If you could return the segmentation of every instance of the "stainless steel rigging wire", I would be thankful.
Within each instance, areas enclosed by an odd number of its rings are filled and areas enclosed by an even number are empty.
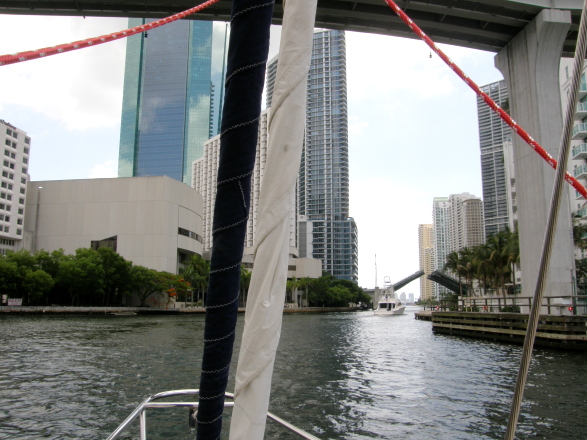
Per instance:
[[[536,334],[544,288],[546,282],[559,209],[570,146],[573,127],[574,115],[577,103],[577,96],[586,52],[587,26],[586,20],[587,12],[587,0],[583,6],[574,60],[573,73],[569,97],[566,110],[557,168],[555,178],[555,182],[551,199],[550,209],[543,247],[535,293],[529,317],[520,365],[505,436],[505,440],[514,440],[515,433],[531,358],[533,346]]]

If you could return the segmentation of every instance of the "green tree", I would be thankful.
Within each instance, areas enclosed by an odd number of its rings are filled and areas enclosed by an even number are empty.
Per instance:
[[[27,273],[23,282],[23,287],[26,293],[27,304],[39,304],[43,297],[47,295],[54,285],[54,279],[46,272],[40,269],[35,271],[29,270]]]
[[[240,302],[241,306],[246,306],[248,295],[252,274],[250,271],[241,265],[240,272],[240,280],[239,289],[241,294],[241,298]]]
[[[18,287],[20,283],[20,273],[17,264],[13,262],[8,261],[4,256],[0,256],[0,293],[8,295],[10,297],[17,297],[18,291]]]
[[[68,293],[72,305],[102,305],[103,297],[104,280],[105,274],[99,254],[95,250],[84,248],[76,249],[76,254],[73,256],[68,256],[62,260],[55,281],[58,286]]]
[[[207,288],[209,280],[210,263],[197,254],[193,254],[190,258],[190,260],[186,267],[183,269],[182,274],[186,280],[190,283],[192,291],[196,294],[196,301],[198,302],[201,300],[204,305],[204,298]],[[241,278],[242,276],[242,268],[241,270]]]
[[[130,294],[135,293],[141,301],[140,307],[146,307],[146,300],[152,295],[157,294],[161,296],[163,291],[166,290],[168,285],[167,280],[156,271],[142,266],[137,266],[133,265],[130,270],[129,282],[126,286],[127,292]]]
[[[295,296],[295,293],[299,286],[299,284],[297,279],[294,275],[291,280],[287,280],[286,285],[286,291],[285,302],[288,303],[297,303]]]
[[[98,254],[104,274],[104,284],[103,282],[104,298],[103,305],[108,306],[111,301],[116,304],[120,304],[122,296],[121,293],[130,280],[130,270],[132,263],[126,260],[116,252],[110,248],[102,247],[96,251]]]

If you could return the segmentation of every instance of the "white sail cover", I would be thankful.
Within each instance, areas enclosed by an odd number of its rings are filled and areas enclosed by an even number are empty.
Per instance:
[[[257,230],[257,245],[245,316],[245,324],[236,374],[235,393],[235,404],[232,416],[230,434],[230,440],[263,440],[269,401],[273,367],[280,336],[286,288],[289,247],[289,225],[291,208],[294,201],[296,180],[298,175],[304,136],[307,77],[310,66],[316,5],[317,0],[286,0],[278,63],[269,122],[269,142],[266,167],[261,189]]]

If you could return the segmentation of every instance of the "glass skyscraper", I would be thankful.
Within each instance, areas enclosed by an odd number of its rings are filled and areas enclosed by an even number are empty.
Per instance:
[[[322,260],[322,268],[337,278],[358,282],[358,235],[356,223],[349,215],[348,113],[347,108],[346,59],[345,33],[341,31],[325,30],[314,32],[311,64],[307,82],[305,144],[303,149],[300,169],[298,198],[299,214],[298,242],[300,257],[310,257]],[[273,58],[268,67],[267,80],[267,107],[270,107],[278,60]]]
[[[190,185],[192,161],[202,156],[204,142],[219,132],[223,100],[227,35],[227,24],[210,22],[181,20],[129,38],[127,44],[119,157],[119,177],[166,175]],[[135,27],[154,20],[140,19],[129,19],[129,27]]]
[[[495,235],[499,232],[509,228],[510,222],[508,204],[508,195],[506,177],[506,159],[504,155],[504,144],[511,135],[511,128],[492,110],[484,102],[481,98],[477,97],[482,179],[485,233],[486,237]],[[481,90],[507,111],[509,106],[507,85],[503,80],[483,86]]]

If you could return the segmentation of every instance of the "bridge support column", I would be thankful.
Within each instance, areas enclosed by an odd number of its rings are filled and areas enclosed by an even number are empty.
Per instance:
[[[513,118],[556,159],[558,158],[562,127],[562,116],[559,80],[559,65],[563,43],[571,22],[571,16],[568,11],[556,10],[544,10],[530,23],[505,47],[495,56],[495,64],[504,76],[509,91],[510,111]],[[533,295],[535,290],[555,174],[554,170],[527,145],[521,138],[513,134],[514,157],[522,274],[523,295]],[[574,267],[574,255],[569,200],[569,185],[565,185],[562,197],[550,262],[550,268],[544,292],[544,296],[572,295],[571,274],[570,268]]]

